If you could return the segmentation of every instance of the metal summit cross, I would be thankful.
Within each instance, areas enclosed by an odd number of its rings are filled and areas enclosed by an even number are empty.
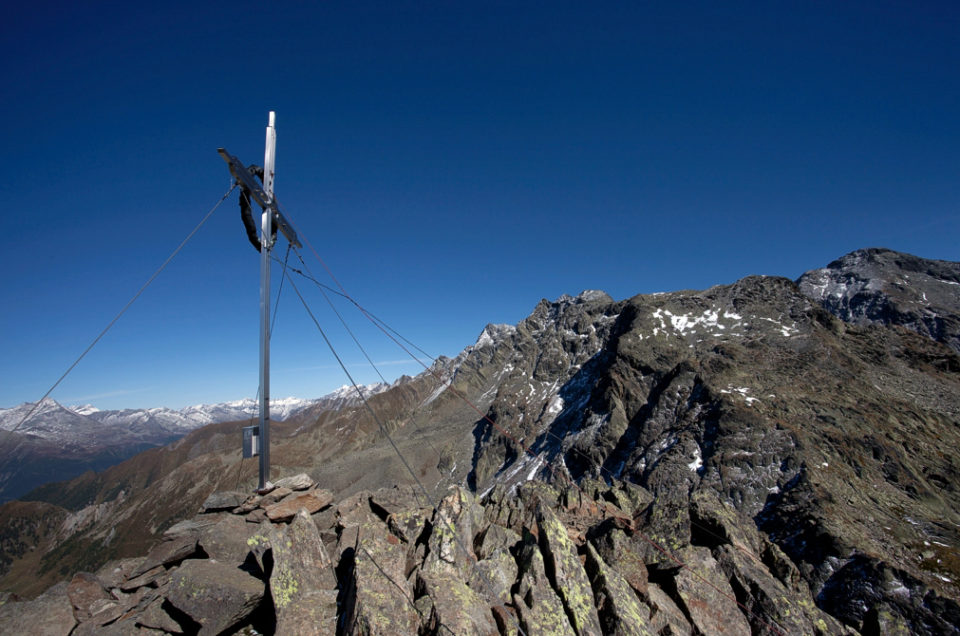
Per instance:
[[[262,209],[260,241],[261,270],[260,281],[260,372],[259,439],[250,454],[259,454],[259,489],[264,489],[269,481],[270,465],[269,424],[269,385],[270,299],[271,253],[275,242],[275,234],[277,227],[293,247],[302,247],[295,232],[280,212],[273,191],[275,172],[275,149],[276,143],[275,112],[270,111],[266,133],[262,186],[254,178],[255,166],[246,166],[222,147],[217,151],[228,165],[231,174],[246,196],[256,202]]]

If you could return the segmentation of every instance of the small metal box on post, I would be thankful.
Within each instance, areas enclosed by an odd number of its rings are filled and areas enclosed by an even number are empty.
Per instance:
[[[242,456],[244,459],[254,457],[259,455],[259,425],[246,426],[242,428]]]

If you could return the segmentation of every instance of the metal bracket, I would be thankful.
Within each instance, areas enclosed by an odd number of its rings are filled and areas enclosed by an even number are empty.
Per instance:
[[[231,174],[238,183],[247,190],[256,203],[263,209],[272,211],[278,228],[292,245],[298,248],[302,247],[293,228],[278,209],[275,198],[271,199],[248,171],[241,161],[223,148],[218,148],[218,152],[227,164]]]

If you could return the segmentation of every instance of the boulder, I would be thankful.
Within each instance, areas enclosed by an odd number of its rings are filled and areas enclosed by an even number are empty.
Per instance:
[[[520,535],[509,529],[492,522],[483,532],[476,547],[476,551],[478,559],[486,559],[495,553],[504,550],[508,550],[517,544],[520,540]]]
[[[431,515],[432,510],[424,508],[415,508],[407,510],[402,510],[389,514],[386,520],[389,531],[406,543],[410,544],[415,543],[422,534]]]
[[[131,579],[136,578],[159,566],[166,566],[180,562],[196,553],[198,536],[195,532],[181,535],[174,535],[154,546],[136,569],[131,573]]]
[[[292,476],[279,479],[275,483],[276,489],[287,488],[293,491],[309,490],[315,483],[311,477],[305,473],[299,473],[299,474]]]
[[[499,631],[490,608],[491,603],[485,596],[476,592],[456,577],[443,573],[421,572],[419,582],[432,606],[429,620],[433,628],[439,633],[449,633],[467,636],[497,636]]]
[[[249,537],[255,533],[256,528],[245,522],[244,518],[234,515],[226,515],[215,524],[201,531],[198,541],[199,546],[208,557],[217,561],[238,565],[243,563],[250,551],[250,547],[247,542]]]
[[[274,522],[291,520],[301,508],[306,510],[309,515],[333,503],[333,494],[326,490],[311,490],[291,495],[276,503],[265,507],[266,516]]]
[[[32,601],[16,602],[7,602],[0,606],[0,634],[28,634],[40,636],[68,636],[77,624],[73,607],[67,593],[68,585],[65,581],[53,586]]]
[[[405,578],[406,551],[399,539],[386,532],[386,527],[380,521],[366,523],[359,527],[354,562],[353,574],[344,611],[346,631],[374,636],[378,635],[417,634],[421,619],[413,600],[413,591]]]
[[[164,608],[166,601],[162,598],[157,598],[150,603],[136,618],[137,624],[150,629],[161,630],[168,633],[177,634],[183,633],[183,629],[180,625]]]
[[[749,623],[738,605],[734,592],[722,570],[707,548],[696,546],[689,546],[678,554],[685,566],[678,571],[674,579],[679,597],[683,602],[688,615],[697,629],[702,633],[728,636],[750,636],[752,632]]]
[[[188,560],[174,572],[167,593],[167,598],[173,606],[186,614],[200,625],[199,635],[218,634],[229,628],[239,625],[252,614],[264,596],[264,583],[234,565],[204,560]]]
[[[267,493],[258,493],[263,495],[259,503],[260,508],[265,508],[276,503],[291,494],[293,490],[285,487],[283,488],[276,488]]]
[[[474,537],[482,528],[484,522],[484,512],[470,492],[458,486],[453,486],[451,491],[440,503],[432,518],[432,531],[429,538],[429,550],[423,565],[425,570],[459,576],[462,580],[466,580],[472,575],[472,565],[477,559],[473,551]]]
[[[163,585],[169,581],[170,574],[163,565],[159,565],[138,576],[130,579],[119,586],[122,591],[127,592],[131,592],[146,586],[158,587]]]
[[[489,557],[478,562],[476,568],[481,580],[471,584],[481,594],[493,603],[494,599],[498,599],[502,602],[509,603],[511,596],[511,589],[518,576],[518,567],[514,559],[507,550],[503,549],[493,552]]]
[[[650,613],[649,608],[642,604],[631,587],[618,571],[607,566],[593,546],[588,543],[586,564],[595,592],[596,605],[603,628],[603,633],[616,636],[647,635],[652,636],[656,633],[649,621]]]
[[[552,587],[545,570],[543,558],[535,543],[527,542],[521,553],[521,565],[522,571],[518,593],[513,595],[513,603],[518,613],[518,619],[525,634],[551,634],[559,636],[575,636],[575,632],[568,619],[562,602]]]
[[[269,582],[276,613],[277,632],[281,634],[335,634],[337,619],[337,582],[334,565],[326,553],[318,531],[307,513],[302,510],[295,515],[291,524],[282,530],[274,529],[271,541],[274,563]]]
[[[231,510],[241,505],[248,498],[248,493],[237,491],[218,491],[210,494],[201,506],[201,512],[206,513],[227,510]]]
[[[67,594],[74,609],[74,615],[79,622],[88,621],[92,615],[91,606],[97,601],[105,601],[115,602],[114,598],[105,588],[102,583],[95,575],[81,571],[73,577],[67,588]]]
[[[643,597],[651,610],[651,616],[650,620],[653,630],[657,634],[668,634],[672,636],[689,636],[693,633],[693,629],[681,610],[671,598],[657,584],[649,583],[646,588],[646,592]]]
[[[580,635],[601,633],[598,613],[594,605],[593,594],[589,579],[565,528],[550,508],[540,505],[537,514],[540,546],[546,566],[546,570],[572,621],[574,630]]]

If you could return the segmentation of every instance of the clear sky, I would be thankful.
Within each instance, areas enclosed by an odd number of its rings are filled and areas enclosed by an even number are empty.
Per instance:
[[[859,247],[882,246],[932,258],[960,261],[960,6],[955,2],[323,2],[38,2],[5,6],[0,32],[4,80],[0,101],[3,220],[0,407],[39,399],[229,187],[228,171],[215,150],[222,145],[248,163],[261,163],[268,110],[277,111],[277,195],[289,215],[354,298],[431,354],[455,355],[490,322],[517,323],[540,299],[602,288],[614,297],[725,284],[752,273],[796,277]],[[245,239],[234,194],[53,395],[58,401],[110,408],[186,405],[251,397],[257,392],[258,256]],[[282,293],[274,339],[272,395],[317,397],[347,382],[288,284]],[[342,302],[337,305],[388,379],[422,370]],[[360,382],[377,380],[320,295],[301,280],[300,288]]]

